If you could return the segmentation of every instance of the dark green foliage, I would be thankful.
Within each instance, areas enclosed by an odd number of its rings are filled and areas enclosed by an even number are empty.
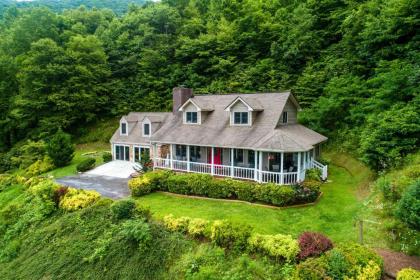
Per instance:
[[[152,237],[150,231],[150,226],[145,221],[141,220],[127,220],[122,224],[122,228],[121,229],[120,234],[129,240],[129,241],[134,242],[140,246],[146,246],[149,244]]]
[[[415,230],[420,230],[420,180],[419,180],[407,188],[397,206],[396,216],[409,227]]]
[[[278,206],[282,206],[312,202],[316,200],[320,192],[320,181],[315,181],[311,184],[305,181],[302,185],[290,186],[273,184],[275,183],[260,184],[244,181],[229,179],[220,179],[204,174],[179,174],[163,171],[154,171],[146,173],[138,178],[131,179],[128,184],[133,196],[141,196],[154,191],[167,191],[180,194],[203,196],[214,198],[220,198],[235,199],[252,202],[259,202]]]
[[[84,172],[89,170],[93,168],[95,168],[94,167],[96,163],[96,159],[94,158],[88,158],[77,164],[76,169],[79,172]]]
[[[103,162],[106,163],[112,161],[112,154],[109,152],[105,152],[102,154]]]
[[[127,219],[132,217],[134,213],[136,208],[136,204],[134,200],[130,199],[126,199],[122,200],[119,200],[114,202],[111,206],[111,211],[113,215],[113,217],[119,220],[122,219]]]
[[[74,156],[75,149],[71,141],[71,138],[69,134],[65,133],[60,129],[54,134],[48,142],[47,147],[47,152],[50,158],[52,159],[55,166],[60,167],[64,166],[70,163]]]

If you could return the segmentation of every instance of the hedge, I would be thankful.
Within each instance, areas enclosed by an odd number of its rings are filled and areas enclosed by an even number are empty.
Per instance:
[[[79,172],[83,172],[87,171],[91,169],[95,166],[96,160],[93,158],[88,158],[77,164],[76,169]]]
[[[229,179],[222,179],[216,178],[207,174],[179,174],[169,171],[154,171],[146,173],[140,177],[130,180],[128,184],[133,196],[140,196],[148,194],[155,191],[168,191],[174,193],[186,195],[194,195],[215,198],[235,199],[252,202],[258,202],[278,206],[284,206],[312,202],[316,200],[320,192],[320,182],[315,180],[306,181],[299,185],[279,185],[272,183],[261,184],[252,182]]]
[[[277,235],[266,235],[256,234],[249,239],[249,246],[252,251],[259,252],[265,255],[276,258],[278,260],[283,260],[287,262],[294,262],[299,252],[299,247],[298,242],[289,235],[275,234]]]

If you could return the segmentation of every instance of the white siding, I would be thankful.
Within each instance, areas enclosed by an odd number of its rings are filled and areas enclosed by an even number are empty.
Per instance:
[[[184,107],[183,112],[183,123],[191,125],[191,123],[187,123],[186,120],[186,112],[197,112],[197,124],[201,124],[202,121],[201,116],[201,111],[198,111],[197,107],[194,104],[190,103]]]
[[[289,124],[293,124],[297,123],[297,109],[296,107],[290,99],[286,102],[286,103],[280,117],[279,124],[283,124],[282,120],[283,118],[283,112],[287,112],[288,114],[288,122]]]

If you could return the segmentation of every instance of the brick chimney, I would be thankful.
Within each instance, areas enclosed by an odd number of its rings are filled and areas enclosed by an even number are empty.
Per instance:
[[[193,96],[193,90],[189,88],[185,88],[181,86],[182,87],[177,87],[173,88],[173,112],[174,114],[178,113],[178,109],[190,98]]]

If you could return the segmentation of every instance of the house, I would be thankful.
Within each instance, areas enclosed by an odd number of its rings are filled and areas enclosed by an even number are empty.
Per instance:
[[[283,184],[292,184],[304,180],[306,169],[319,167],[325,180],[328,168],[317,161],[321,152],[321,145],[328,138],[297,123],[297,115],[300,108],[298,102],[290,92],[242,94],[193,95],[192,89],[179,87],[173,89],[173,112],[133,112],[121,118],[119,127],[111,139],[113,160],[139,161],[146,152],[153,161],[155,169],[167,169],[184,172],[203,173],[217,176]]]

